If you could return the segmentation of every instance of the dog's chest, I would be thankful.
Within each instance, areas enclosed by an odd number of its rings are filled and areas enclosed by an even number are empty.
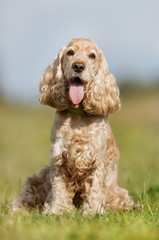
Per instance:
[[[52,161],[58,163],[62,165],[65,164],[65,166],[69,171],[72,175],[76,171],[79,175],[84,173],[86,171],[95,167],[97,162],[98,161],[103,158],[104,153],[106,148],[107,136],[107,124],[106,119],[102,117],[98,118],[94,117],[84,117],[74,115],[68,116],[60,122],[61,119],[56,118],[54,126],[53,126],[51,139],[52,143],[52,148],[51,155]]]

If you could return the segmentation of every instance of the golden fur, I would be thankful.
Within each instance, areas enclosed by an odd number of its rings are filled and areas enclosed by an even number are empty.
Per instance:
[[[132,205],[133,203],[126,190],[118,186],[117,180],[119,152],[109,124],[107,120],[108,114],[117,111],[120,107],[119,91],[114,77],[109,71],[107,63],[101,50],[92,41],[85,39],[73,39],[68,45],[61,49],[59,53],[53,62],[46,70],[41,79],[40,86],[40,102],[57,109],[55,121],[51,133],[51,161],[50,166],[44,168],[38,175],[34,175],[26,180],[23,190],[19,193],[19,198],[12,203],[13,210],[24,208],[30,209],[37,205],[42,209],[44,213],[51,212],[49,213],[60,214],[62,210],[68,211],[73,210],[75,206],[82,206],[84,214],[90,213],[93,214],[97,212],[104,214],[106,207],[117,208],[126,208]],[[74,104],[70,97],[68,89],[70,85],[75,79],[80,80],[84,86],[84,97],[80,103]],[[82,64],[84,67],[81,72],[74,71],[72,67],[74,63]],[[73,113],[68,109],[81,110],[78,114]]]

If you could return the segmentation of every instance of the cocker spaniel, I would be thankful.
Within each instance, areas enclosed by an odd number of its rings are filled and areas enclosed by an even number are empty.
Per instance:
[[[37,205],[45,213],[50,213],[59,214],[63,211],[70,211],[78,206],[82,207],[84,214],[104,213],[106,208],[126,208],[134,204],[126,190],[118,186],[117,178],[118,176],[118,168],[119,152],[108,121],[108,115],[120,109],[119,90],[114,77],[109,71],[106,60],[102,52],[95,43],[87,39],[73,39],[65,47],[61,49],[54,61],[48,67],[42,76],[40,84],[40,102],[57,109],[55,120],[51,133],[51,161],[50,166],[43,168],[39,174],[28,177],[18,199],[12,202],[13,211],[22,208],[31,209]]]

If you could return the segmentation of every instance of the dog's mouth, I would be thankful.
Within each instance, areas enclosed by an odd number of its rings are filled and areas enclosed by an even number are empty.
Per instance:
[[[76,105],[78,104],[83,100],[84,96],[84,92],[86,85],[81,79],[82,78],[76,77],[69,83],[68,84],[69,96],[73,104]]]

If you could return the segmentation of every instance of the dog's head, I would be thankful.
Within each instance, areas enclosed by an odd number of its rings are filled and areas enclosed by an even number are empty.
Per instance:
[[[40,98],[40,102],[61,110],[65,110],[70,108],[83,109],[86,113],[94,115],[106,115],[109,113],[114,112],[120,108],[119,91],[114,76],[109,72],[108,68],[107,63],[102,52],[95,43],[87,39],[73,39],[68,45],[62,48],[52,64],[48,67],[46,71],[42,76],[40,84],[40,90],[41,94]]]

